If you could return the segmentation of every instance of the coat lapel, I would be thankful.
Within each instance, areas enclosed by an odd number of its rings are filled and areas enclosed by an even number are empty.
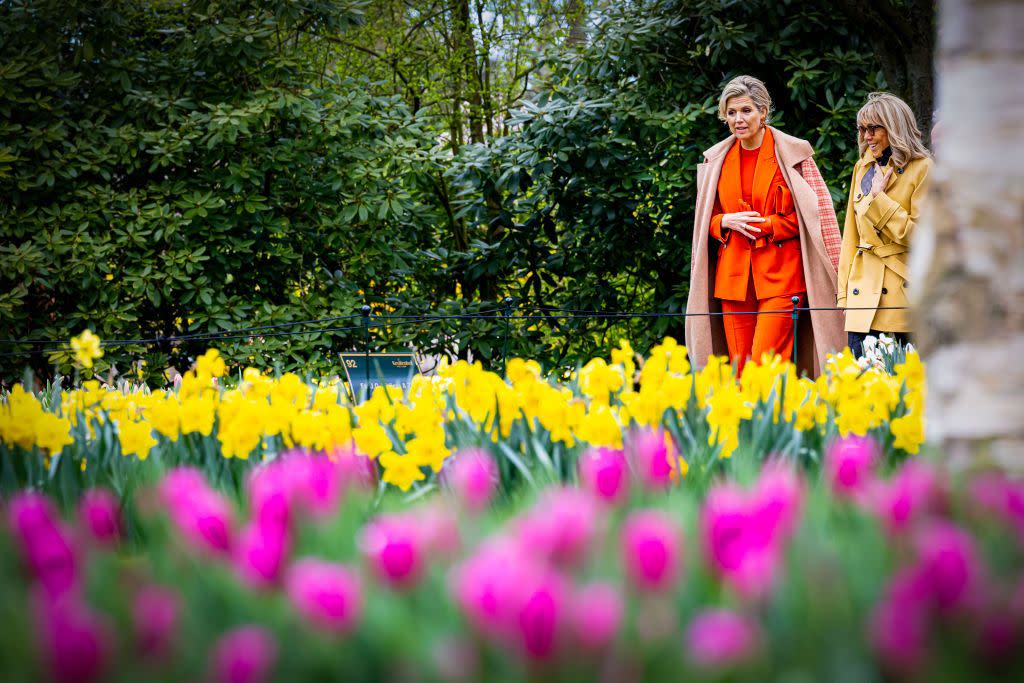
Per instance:
[[[739,149],[739,144],[734,144],[727,153],[721,170],[721,179],[719,185],[721,191],[717,194],[725,212],[732,213],[743,210],[740,205],[742,194],[741,163]]]
[[[690,290],[687,302],[687,312],[695,315],[687,317],[684,324],[686,344],[691,358],[696,367],[703,367],[709,355],[726,353],[723,335],[720,340],[718,330],[713,328],[705,314],[715,309],[711,294],[711,284],[715,279],[709,252],[709,226],[726,155],[736,139],[731,136],[704,152],[705,162],[699,165],[696,207],[692,241]]]

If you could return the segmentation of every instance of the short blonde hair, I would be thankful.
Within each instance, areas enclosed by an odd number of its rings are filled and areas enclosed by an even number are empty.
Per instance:
[[[737,97],[750,97],[756,108],[765,113],[766,123],[772,112],[772,101],[767,89],[762,81],[749,75],[741,75],[734,78],[726,85],[721,94],[718,107],[718,118],[723,122],[727,121],[726,113],[728,100]]]
[[[878,125],[884,127],[888,136],[894,166],[902,168],[913,159],[926,158],[931,156],[922,141],[922,136],[912,110],[901,98],[886,92],[873,92],[868,95],[867,101],[857,114],[857,126]],[[861,156],[865,155],[868,145],[858,131],[858,143]]]

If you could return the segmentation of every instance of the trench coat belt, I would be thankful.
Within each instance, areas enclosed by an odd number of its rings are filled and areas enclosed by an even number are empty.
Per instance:
[[[880,245],[860,245],[858,249],[864,251],[869,251],[875,256],[882,260],[885,266],[893,271],[905,281],[909,279],[907,267],[905,263],[899,259],[893,258],[897,255],[906,253],[909,248],[905,245],[894,243]]]

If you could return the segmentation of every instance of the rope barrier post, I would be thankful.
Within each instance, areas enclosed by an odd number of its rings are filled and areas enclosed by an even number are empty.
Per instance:
[[[512,297],[506,297],[503,301],[502,314],[504,322],[504,335],[502,356],[503,364],[503,377],[507,368],[508,349],[509,327],[510,326],[509,319],[511,315],[514,301]]]
[[[368,304],[361,307],[362,323],[364,331],[365,378],[367,394],[369,396],[370,380],[370,322],[371,308]]]
[[[792,310],[793,334],[792,361],[795,365],[797,362],[798,338],[798,331],[799,309],[800,297],[795,295],[790,298],[793,306]]]

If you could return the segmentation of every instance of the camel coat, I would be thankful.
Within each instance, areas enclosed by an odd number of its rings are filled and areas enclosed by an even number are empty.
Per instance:
[[[839,307],[847,308],[845,329],[850,332],[868,333],[872,330],[883,332],[910,332],[907,292],[908,282],[907,258],[911,239],[927,190],[931,159],[925,158],[911,160],[903,169],[897,169],[891,175],[884,190],[873,197],[862,190],[861,179],[875,161],[869,150],[854,168],[840,256],[837,301]]]
[[[830,195],[812,158],[813,150],[808,142],[771,128],[779,170],[791,192],[798,218],[802,260],[809,308],[835,308],[840,235]],[[723,165],[729,151],[737,141],[733,135],[704,152],[705,161],[697,166],[697,195],[692,250],[691,277],[685,329],[685,341],[694,367],[703,367],[710,355],[728,355],[721,316],[699,315],[721,311],[720,301],[713,297],[710,283],[715,281],[717,241],[710,238],[709,229]],[[828,355],[846,346],[842,312],[834,310],[802,311],[798,323],[798,354],[795,360],[800,370],[813,377],[820,374]]]

